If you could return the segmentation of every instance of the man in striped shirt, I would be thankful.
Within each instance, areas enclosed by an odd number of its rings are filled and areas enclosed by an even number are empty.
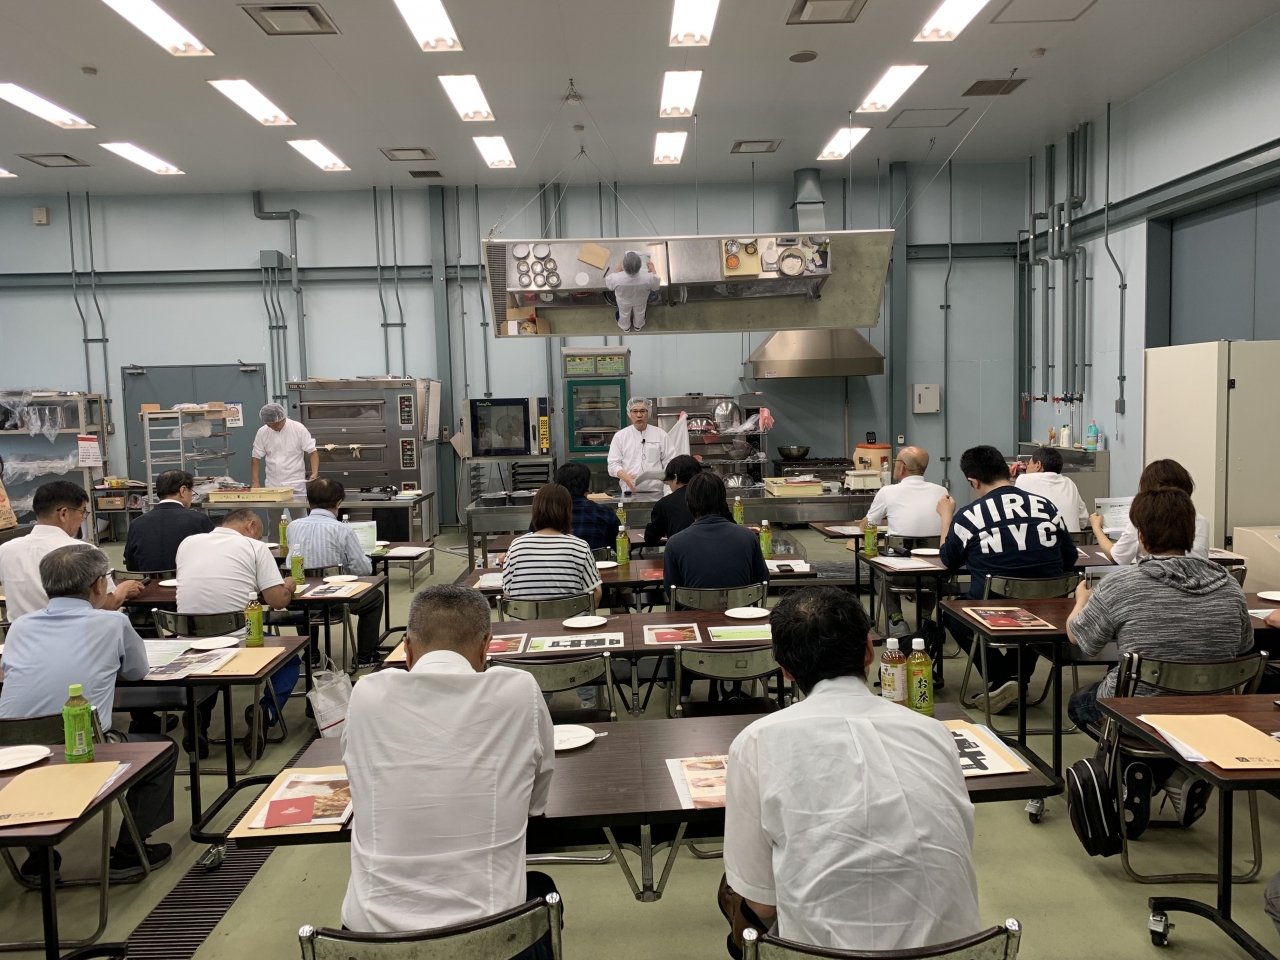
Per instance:
[[[301,548],[305,567],[309,569],[338,566],[343,574],[365,576],[372,573],[372,563],[362,548],[356,533],[352,528],[338,520],[338,511],[345,494],[345,487],[339,480],[317,479],[306,483],[309,516],[291,522],[287,528],[287,541],[291,550],[295,545]],[[376,649],[380,640],[384,598],[380,591],[371,589],[353,599],[348,607],[358,618],[357,647],[359,661],[362,665],[377,662]]]

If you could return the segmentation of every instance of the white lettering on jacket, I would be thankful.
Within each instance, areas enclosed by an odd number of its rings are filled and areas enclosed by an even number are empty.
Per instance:
[[[1045,547],[1052,547],[1056,546],[1058,542],[1056,528],[1057,530],[1057,524],[1053,522],[1043,522],[1037,525],[1037,531],[1041,545]]]
[[[991,498],[986,501],[987,509],[993,523],[998,523],[1001,518],[994,502]]]
[[[1022,501],[1020,496],[1016,494],[1006,494],[1001,496],[1005,517],[1010,520],[1017,518],[1021,518],[1025,519],[1027,515],[1022,505]]]
[[[973,533],[966,527],[960,524],[954,523],[952,528],[956,535],[959,539],[962,547],[966,545],[973,538]]]
[[[1024,551],[1027,549],[1026,538],[1027,540],[1028,524],[1011,525],[1006,528],[1011,532],[1019,551]]]
[[[1045,511],[1046,501],[1039,496],[1031,495],[1029,498],[1031,506],[1031,516],[1035,518],[1048,520],[1051,516]]]
[[[1002,552],[1002,538],[1000,528],[995,528],[989,531],[979,531],[979,536],[983,554]]]
[[[975,530],[980,530],[984,529],[986,525],[986,521],[981,509],[980,503],[962,512],[962,516],[970,522]]]

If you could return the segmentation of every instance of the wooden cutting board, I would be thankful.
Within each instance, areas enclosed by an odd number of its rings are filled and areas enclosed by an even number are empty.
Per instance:
[[[721,240],[722,264],[723,273],[724,277],[745,276],[758,276],[761,271],[761,259],[758,246],[755,254],[747,255],[742,248],[746,245],[741,245],[737,255],[740,259],[740,265],[735,268],[728,267],[724,260],[728,255],[725,251],[726,240]]]

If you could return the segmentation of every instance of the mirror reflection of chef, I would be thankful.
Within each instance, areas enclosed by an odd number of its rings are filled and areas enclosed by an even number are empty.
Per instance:
[[[650,406],[648,399],[640,396],[629,400],[627,408],[631,425],[616,432],[611,440],[608,458],[608,474],[619,479],[624,496],[634,495],[636,499],[658,499],[664,492],[661,479],[636,481],[641,474],[652,471],[665,471],[667,458],[664,448],[666,432],[649,424]]]
[[[616,314],[618,326],[625,332],[643,329],[646,319],[646,310],[650,293],[660,289],[661,281],[651,260],[647,263],[648,273],[641,273],[642,258],[636,251],[627,251],[615,272],[604,277],[606,287],[615,293],[618,309]]]

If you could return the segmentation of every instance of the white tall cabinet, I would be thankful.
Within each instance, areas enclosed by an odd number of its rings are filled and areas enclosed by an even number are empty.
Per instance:
[[[1212,545],[1231,549],[1233,528],[1280,524],[1280,341],[1223,341],[1146,349],[1144,356],[1144,400],[1143,463],[1169,457],[1183,464],[1196,482],[1194,498],[1198,512],[1210,520]]]

